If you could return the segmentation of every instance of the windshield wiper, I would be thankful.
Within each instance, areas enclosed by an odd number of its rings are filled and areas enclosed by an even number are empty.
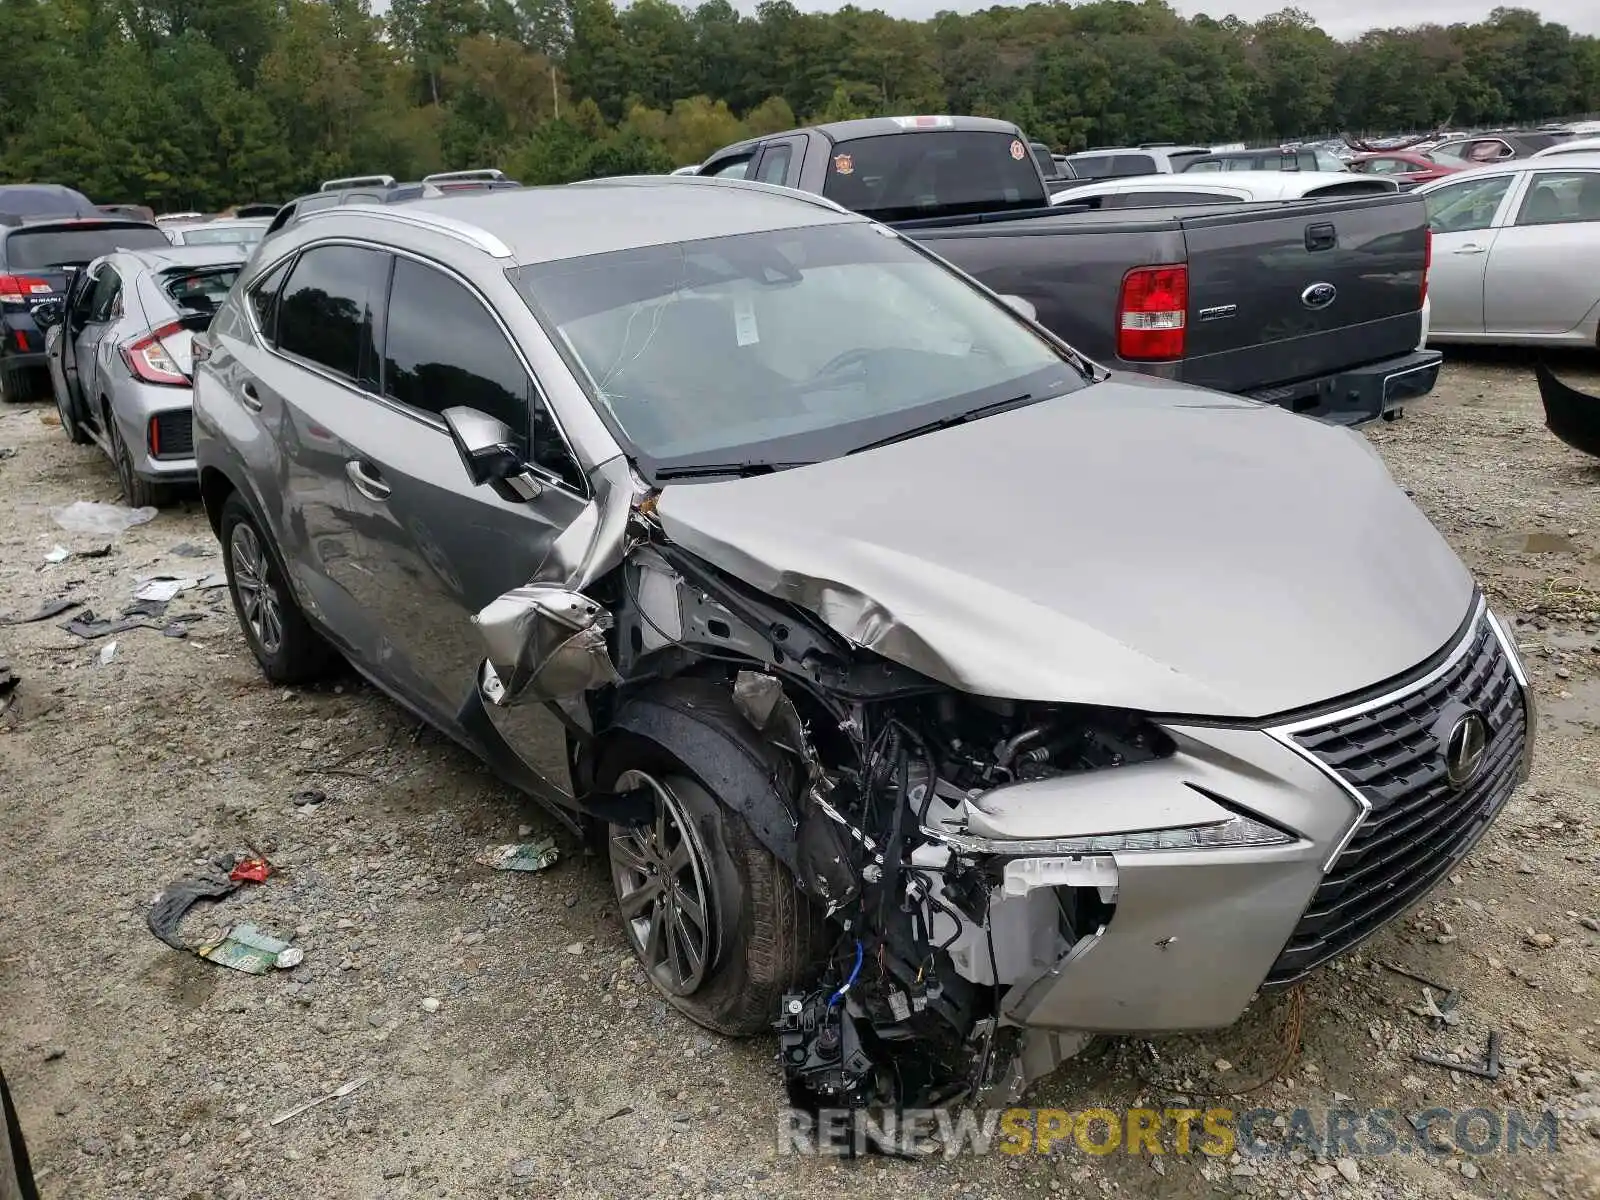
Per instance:
[[[847,453],[854,454],[922,436],[926,434],[953,427],[1028,403],[1034,399],[1033,393],[1026,393],[1019,396],[981,406],[917,426],[853,448]]]
[[[696,463],[658,468],[654,473],[659,480],[705,477],[729,476],[744,478],[812,464],[808,461],[786,462],[751,461],[730,463]]]

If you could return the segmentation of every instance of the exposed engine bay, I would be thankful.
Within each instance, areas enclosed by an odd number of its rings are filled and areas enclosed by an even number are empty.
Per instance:
[[[731,705],[749,736],[777,753],[745,787],[722,780],[719,798],[741,815],[827,922],[832,948],[786,989],[773,1016],[791,1104],[801,1110],[941,1104],[996,1091],[1015,1094],[1089,1039],[1086,1035],[1023,1029],[1005,1013],[1005,996],[1056,969],[1080,941],[1106,926],[1117,904],[1115,867],[1094,845],[1038,844],[1031,859],[997,856],[971,828],[973,805],[995,790],[1146,761],[1172,753],[1170,738],[1137,715],[1116,710],[1026,703],[969,696],[846,642],[808,613],[751,589],[669,543],[636,514],[633,542],[621,565],[580,594],[533,584],[499,599],[477,617],[491,648],[481,690],[496,705],[542,700],[568,726],[574,787],[614,824],[650,820],[644,804],[631,816],[616,804],[628,776],[615,765],[617,739],[644,738],[664,747],[711,786],[720,769],[705,759],[722,751],[675,736],[666,717],[674,685],[693,684],[686,706]],[[652,710],[636,697],[670,697]]]

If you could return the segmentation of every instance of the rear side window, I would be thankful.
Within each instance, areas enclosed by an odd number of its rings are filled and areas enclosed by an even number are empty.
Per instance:
[[[404,257],[396,262],[385,326],[384,386],[387,396],[412,408],[437,416],[449,407],[469,407],[501,420],[518,435],[526,455],[531,432],[536,462],[576,491],[584,491],[583,475],[567,452],[559,431],[503,330],[482,302],[462,284],[439,271]]]
[[[848,208],[883,222],[1041,207],[1048,203],[1048,193],[1026,144],[1011,133],[941,130],[926,132],[889,134],[838,142],[831,148],[823,194]]]
[[[374,345],[374,313],[379,310],[388,282],[389,257],[382,252],[349,246],[317,246],[300,255],[291,271],[280,298],[277,322],[277,345],[283,352],[292,353],[352,381],[376,389],[378,375]]]
[[[164,290],[180,311],[213,314],[226,297],[242,268],[234,266],[204,271],[166,272],[161,280]]]
[[[1149,155],[1140,155],[1120,154],[1112,157],[1112,174],[1119,177],[1132,176],[1139,176],[1156,173],[1157,167],[1155,160]]]
[[[1071,159],[1071,164],[1079,178],[1089,179],[1109,177],[1112,173],[1112,157],[1107,155],[1083,156]]]
[[[265,274],[249,291],[249,300],[258,326],[266,341],[276,344],[276,326],[279,296],[287,269],[287,261],[278,264]]]
[[[171,243],[164,232],[153,226],[130,226],[118,228],[81,227],[64,229],[16,229],[6,238],[5,245],[8,267],[13,270],[41,270],[83,264],[121,249],[133,250],[170,247]]]

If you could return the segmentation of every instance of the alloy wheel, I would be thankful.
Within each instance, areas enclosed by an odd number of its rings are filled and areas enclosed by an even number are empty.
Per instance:
[[[657,797],[657,815],[653,823],[638,827],[611,827],[610,858],[620,914],[631,942],[655,983],[670,994],[687,997],[701,986],[713,964],[714,919],[707,851],[682,804],[666,786],[642,772],[630,772],[617,782],[618,791],[629,790],[629,785],[649,787]]]
[[[234,525],[230,539],[230,557],[233,570],[233,580],[244,621],[264,653],[270,657],[278,654],[283,644],[283,624],[281,599],[270,575],[270,565],[257,533],[248,523],[241,521]]]

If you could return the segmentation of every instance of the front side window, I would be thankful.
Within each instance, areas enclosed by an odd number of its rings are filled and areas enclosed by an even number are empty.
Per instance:
[[[1469,180],[1442,187],[1425,195],[1425,203],[1429,224],[1435,233],[1457,233],[1489,228],[1511,183],[1511,175],[1499,175],[1483,179]]]
[[[1519,226],[1545,225],[1600,221],[1600,171],[1542,171],[1533,174],[1528,191],[1523,200],[1516,221]]]
[[[749,157],[743,157],[723,164],[710,171],[704,172],[705,176],[720,178],[745,178],[747,174],[751,161]]]
[[[517,435],[524,456],[528,455],[531,434],[534,461],[575,490],[583,491],[583,478],[528,373],[501,328],[484,304],[459,281],[414,260],[397,258],[385,324],[384,389],[388,397],[417,410],[437,416],[450,407],[469,407],[500,420]]]
[[[758,175],[759,181],[780,186],[785,184],[793,152],[788,144],[768,147],[762,160]]]
[[[344,245],[327,245],[310,248],[295,261],[278,303],[277,348],[311,361],[347,379],[375,389],[378,377],[374,340],[374,314],[379,312],[388,281],[389,256],[379,251]]]
[[[926,423],[997,403],[1037,401],[1085,386],[1084,376],[1048,341],[999,305],[893,233],[866,223],[850,222],[669,244],[520,267],[511,276],[645,472],[703,464],[795,463],[835,457]]]

